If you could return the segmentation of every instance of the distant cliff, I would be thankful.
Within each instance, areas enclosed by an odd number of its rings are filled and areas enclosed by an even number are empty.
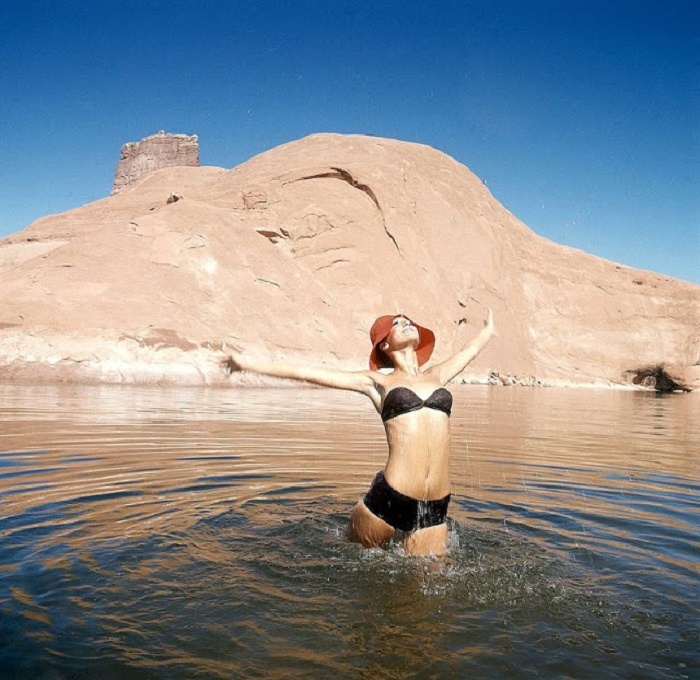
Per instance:
[[[115,173],[112,194],[116,194],[137,179],[143,176],[168,167],[179,166],[198,167],[200,163],[198,139],[197,135],[170,134],[160,131],[158,133],[147,137],[138,142],[127,143],[122,146],[120,157]]]
[[[197,384],[228,383],[217,363],[224,342],[264,355],[355,369],[367,367],[370,325],[378,315],[403,312],[437,332],[434,360],[442,360],[480,330],[487,308],[493,308],[499,335],[463,374],[463,379],[504,384],[660,385],[666,374],[683,384],[700,388],[700,286],[618,264],[541,238],[504,208],[474,174],[452,158],[425,145],[357,135],[318,134],[272,149],[230,170],[207,167],[169,167],[142,177],[117,194],[62,214],[47,216],[0,243],[0,380],[54,380]]]

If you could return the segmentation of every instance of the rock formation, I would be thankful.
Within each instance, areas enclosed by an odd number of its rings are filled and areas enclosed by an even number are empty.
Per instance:
[[[449,156],[423,145],[352,135],[319,134],[275,148],[232,169],[172,167],[144,176],[115,195],[59,215],[46,217],[0,243],[0,380],[59,380],[194,384],[228,383],[218,364],[224,342],[266,355],[357,369],[367,367],[370,323],[380,314],[404,312],[437,332],[436,361],[445,357],[480,330],[488,306],[494,310],[499,335],[465,372],[464,380],[496,383],[609,385],[642,382],[650,367],[660,367],[679,384],[700,386],[700,286],[624,266],[542,239],[500,205],[476,176]],[[256,377],[236,375],[234,381],[255,381]]]
[[[120,157],[115,173],[112,194],[116,194],[137,179],[145,175],[164,168],[176,166],[199,167],[199,150],[198,139],[197,135],[168,134],[161,130],[158,133],[147,137],[138,142],[127,143],[122,146]]]

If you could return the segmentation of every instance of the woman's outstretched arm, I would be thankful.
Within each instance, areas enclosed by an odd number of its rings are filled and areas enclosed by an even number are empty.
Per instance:
[[[487,320],[481,332],[462,349],[443,362],[428,369],[427,373],[437,376],[439,382],[443,385],[447,383],[463,371],[466,367],[486,346],[496,334],[492,312],[489,308]]]
[[[237,351],[232,351],[221,363],[222,367],[230,373],[241,371],[249,371],[270,376],[304,381],[327,387],[355,391],[365,394],[374,400],[376,389],[376,384],[371,371],[347,371],[322,367],[308,366],[291,362],[265,359],[252,357]]]

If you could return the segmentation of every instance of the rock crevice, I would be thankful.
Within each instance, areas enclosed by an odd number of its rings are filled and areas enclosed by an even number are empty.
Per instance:
[[[372,200],[380,214],[385,232],[394,245],[398,252],[401,254],[401,250],[395,237],[388,228],[385,216],[375,192],[367,185],[356,180],[350,172],[338,167],[331,167],[331,171],[302,177],[293,181],[300,181],[329,178],[342,180],[354,188],[366,194]]]

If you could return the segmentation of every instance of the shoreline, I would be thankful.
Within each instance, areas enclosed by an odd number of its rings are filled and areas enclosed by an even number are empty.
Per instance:
[[[0,365],[0,385],[27,386],[69,385],[74,386],[122,386],[141,387],[227,389],[236,388],[256,389],[277,388],[331,389],[309,383],[242,372],[228,375],[218,368],[195,366],[191,364],[149,364],[136,366],[131,363],[117,366],[116,362],[90,363],[85,362],[53,365],[28,362],[19,364]],[[485,374],[466,375],[452,380],[449,384],[456,386],[464,386],[508,388],[526,388],[630,391],[652,393],[690,393],[700,391],[697,386],[674,390],[658,390],[654,387],[638,384],[618,382],[597,377],[591,381],[579,381],[560,378],[538,378],[534,376],[519,376],[491,371]]]
[[[7,337],[0,344],[0,384],[43,384],[181,386],[225,388],[230,387],[273,387],[295,384],[291,381],[246,372],[229,374],[220,366],[225,354],[225,345],[221,340],[175,345],[164,342],[155,343],[138,342],[129,337],[91,339],[85,338],[55,338],[50,341],[34,336],[25,336],[12,342]],[[511,373],[493,368],[468,370],[453,380],[454,384],[506,387],[626,390],[655,392],[700,391],[700,373],[688,372],[686,381],[674,376],[676,370],[668,374],[662,365],[647,366],[641,374],[628,371],[618,373],[600,366],[600,375],[580,374],[568,377],[563,366],[546,376]],[[359,363],[334,361],[331,357],[316,356],[316,363],[323,365],[330,361],[339,370],[359,371]],[[306,357],[286,356],[293,361],[305,361]]]

